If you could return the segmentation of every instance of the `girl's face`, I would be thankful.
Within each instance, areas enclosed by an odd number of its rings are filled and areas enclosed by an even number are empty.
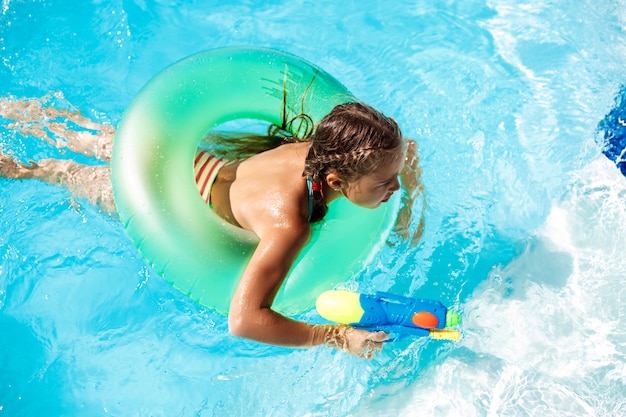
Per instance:
[[[362,207],[375,209],[383,203],[388,201],[394,192],[400,189],[399,174],[403,167],[405,158],[404,150],[399,149],[397,157],[393,158],[391,163],[381,164],[378,169],[368,174],[353,182],[349,182],[346,188],[342,190],[345,197],[355,204]]]

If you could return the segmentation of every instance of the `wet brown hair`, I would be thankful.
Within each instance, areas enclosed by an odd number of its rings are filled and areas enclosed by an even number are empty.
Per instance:
[[[328,174],[333,171],[337,172],[344,181],[353,182],[368,174],[377,170],[380,166],[391,162],[398,154],[398,148],[405,145],[399,127],[395,120],[386,116],[372,107],[360,102],[350,102],[338,105],[313,128],[310,117],[303,113],[287,121],[286,114],[282,114],[282,126],[271,124],[266,134],[253,134],[237,135],[237,141],[232,141],[233,136],[227,133],[214,132],[210,133],[211,150],[214,154],[230,159],[242,159],[287,143],[310,141],[311,145],[305,161],[303,176],[319,184],[323,184]],[[325,215],[327,208],[321,191],[313,191],[313,211],[310,222],[320,221]],[[294,135],[292,123],[306,121],[304,133],[299,129]]]
[[[311,146],[305,161],[303,176],[310,178],[315,182],[323,184],[327,175],[334,171],[338,173],[342,179],[348,182],[355,181],[397,158],[398,151],[404,144],[401,131],[394,119],[386,116],[372,107],[360,102],[351,102],[338,105],[326,116],[321,120],[311,137]],[[314,192],[314,209],[311,221],[317,221],[324,217],[327,209],[321,192]]]

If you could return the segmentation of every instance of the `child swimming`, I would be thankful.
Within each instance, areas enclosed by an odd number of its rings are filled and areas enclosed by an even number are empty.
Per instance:
[[[388,201],[392,194],[400,189],[399,175],[410,170],[415,174],[417,163],[414,141],[405,141],[396,122],[371,107],[361,103],[345,103],[334,108],[304,141],[286,142],[276,147],[241,160],[221,161],[216,167],[206,199],[217,214],[232,224],[255,233],[259,238],[259,243],[242,275],[231,303],[228,318],[229,331],[233,335],[275,345],[298,347],[310,347],[325,344],[370,360],[376,351],[380,351],[388,335],[383,332],[370,332],[343,325],[312,325],[285,317],[272,310],[272,303],[292,264],[311,235],[311,222],[322,220],[329,202],[342,197],[361,207],[375,208]],[[109,166],[88,166],[68,160],[45,159],[27,166],[21,165],[7,155],[0,153],[0,174],[9,178],[35,178],[70,188],[76,195],[86,197],[110,213],[115,210],[109,177]],[[86,125],[89,131],[67,137],[59,144],[108,162],[114,131],[109,125]],[[86,122],[79,114],[71,112],[63,115],[73,123],[85,126]],[[20,102],[35,107],[28,114],[45,111],[39,103]],[[213,158],[199,151],[196,166]],[[28,134],[39,136],[37,129],[30,125]],[[415,182],[415,176],[409,174],[406,183]],[[5,102],[3,107],[5,114],[10,106]],[[201,191],[204,184],[197,181]]]

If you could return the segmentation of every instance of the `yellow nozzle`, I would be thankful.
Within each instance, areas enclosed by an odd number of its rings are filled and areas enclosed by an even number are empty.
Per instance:
[[[453,330],[443,330],[431,329],[429,333],[429,336],[434,339],[443,340],[447,340],[456,341],[460,340],[461,335],[459,331]]]

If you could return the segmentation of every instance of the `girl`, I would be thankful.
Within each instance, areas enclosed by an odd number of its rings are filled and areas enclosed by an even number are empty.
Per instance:
[[[233,335],[271,344],[296,347],[310,347],[324,344],[370,360],[389,336],[383,332],[370,332],[343,325],[312,325],[285,317],[272,310],[272,303],[292,264],[311,235],[311,223],[323,219],[329,202],[342,197],[362,207],[375,208],[388,201],[392,194],[400,189],[399,177],[407,157],[407,145],[396,122],[363,103],[345,103],[334,108],[303,141],[289,142],[289,137],[281,136],[282,142],[274,140],[275,147],[247,158],[225,163],[203,151],[198,152],[195,164],[198,187],[217,214],[234,225],[254,232],[259,238],[259,243],[240,280],[231,303],[228,319],[229,331]],[[0,174],[9,178],[35,178],[68,187],[77,195],[86,197],[109,212],[114,211],[108,166],[87,166],[75,162],[47,159],[24,167],[5,154],[0,154]],[[95,124],[76,113],[66,112],[64,117],[95,132],[75,132],[62,145],[105,161],[109,160],[113,132],[110,126]],[[10,107],[22,115],[45,111],[37,101],[20,102],[25,106],[40,107],[30,111],[18,110],[18,102],[2,103],[4,117],[15,119],[16,114],[10,115]],[[414,141],[409,141],[409,167],[414,175],[417,165]],[[217,173],[207,182],[204,171],[212,165]],[[27,133],[41,137],[44,133],[31,126]]]

